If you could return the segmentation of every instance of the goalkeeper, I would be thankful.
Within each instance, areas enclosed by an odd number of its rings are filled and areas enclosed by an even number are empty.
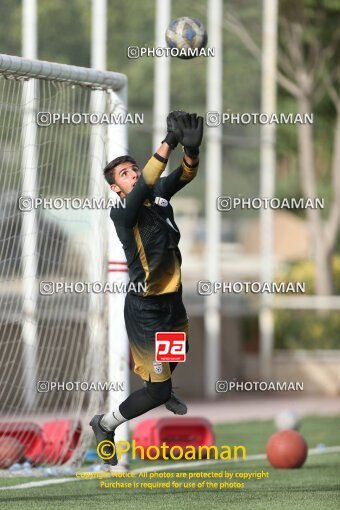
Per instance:
[[[188,411],[185,404],[172,390],[171,375],[177,364],[176,362],[155,362],[155,333],[162,331],[177,331],[186,333],[188,351],[188,319],[182,300],[181,267],[181,255],[178,247],[180,233],[175,221],[170,201],[173,195],[180,190],[196,176],[199,160],[199,149],[203,134],[203,117],[178,111],[169,113],[167,120],[167,135],[158,149],[140,173],[136,160],[129,156],[121,156],[110,162],[104,169],[104,175],[111,189],[118,194],[121,199],[125,199],[125,208],[112,208],[110,215],[124,249],[129,270],[131,288],[138,289],[144,284],[144,293],[129,291],[126,296],[124,311],[126,329],[134,362],[134,371],[144,380],[144,387],[134,392],[115,409],[108,413],[95,415],[90,422],[98,443],[104,440],[114,441],[114,432],[117,426],[162,404],[175,414],[184,414]],[[166,177],[160,178],[167,164],[171,151],[175,149],[179,142],[184,148],[184,156],[181,165]],[[117,464],[116,453],[107,463],[113,465]],[[107,446],[105,452],[109,454],[111,447]]]

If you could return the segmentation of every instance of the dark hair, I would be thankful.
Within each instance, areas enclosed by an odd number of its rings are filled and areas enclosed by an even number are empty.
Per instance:
[[[128,155],[124,155],[116,158],[107,164],[103,171],[104,176],[109,185],[115,184],[114,168],[122,163],[126,162],[130,162],[136,165],[137,167],[137,161],[136,163],[135,159]]]

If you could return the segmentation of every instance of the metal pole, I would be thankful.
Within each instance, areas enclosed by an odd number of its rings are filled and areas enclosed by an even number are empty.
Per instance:
[[[263,28],[262,51],[262,104],[261,111],[269,114],[276,112],[276,77],[277,55],[277,27],[278,5],[277,0],[263,0]],[[271,376],[274,332],[274,320],[272,308],[272,295],[264,292],[261,296],[261,303],[259,317],[260,340],[259,369],[261,378],[269,380]],[[273,197],[275,190],[275,157],[276,129],[274,123],[261,125],[260,178],[260,191],[261,197],[268,198]],[[274,274],[273,250],[274,246],[273,235],[273,210],[262,208],[260,212],[261,247],[261,282],[272,282]]]
[[[104,88],[109,88],[114,90],[118,90],[123,87],[126,83],[127,78],[124,74],[115,72],[104,71],[88,68],[39,60],[35,60],[4,54],[0,54],[0,70],[1,74],[8,72],[12,77],[21,76],[25,78],[33,78],[46,79],[50,81],[65,81],[72,82],[73,84],[102,86]]]
[[[165,121],[170,109],[170,57],[163,56],[154,58],[154,96],[153,119],[153,149],[155,151],[166,134],[166,125]],[[165,32],[170,22],[171,10],[171,0],[156,0],[155,40],[155,47],[165,47]]]
[[[23,314],[22,335],[25,361],[24,368],[25,391],[24,395],[26,410],[32,410],[36,399],[37,367],[37,351],[38,331],[36,314],[38,297],[37,270],[38,243],[37,238],[38,227],[36,211],[33,209],[22,213],[22,225],[21,236],[22,256],[21,261],[23,285]],[[37,195],[37,166],[38,162],[37,145],[37,133],[36,116],[38,101],[38,88],[36,80],[30,79],[23,84],[22,100],[23,108],[23,118],[21,142],[22,146],[22,188],[21,192],[23,196],[30,196],[33,200]],[[37,11],[36,0],[23,0],[22,23],[22,51],[23,57],[33,59],[37,58]]]
[[[123,308],[125,295],[120,294],[109,294],[108,313],[108,373],[110,381],[125,383],[125,393],[118,392],[118,401],[114,391],[110,391],[107,406],[108,411],[127,397],[129,390],[128,354],[128,344],[125,331]],[[112,154],[117,146],[124,145],[124,152],[127,145],[126,130],[126,125],[109,126],[108,129],[100,125],[93,125],[92,137],[94,149],[91,170],[91,179],[92,193],[107,197],[107,187],[102,173],[107,158],[113,158]],[[105,276],[107,253],[110,261],[114,254],[121,246],[118,238],[114,236],[114,229],[112,221],[108,217],[108,211],[97,211],[93,217],[97,241],[91,240],[94,266],[98,267],[98,276],[94,268],[93,278],[102,280]],[[106,70],[107,30],[107,0],[92,0],[92,53],[91,66],[99,69]],[[96,338],[96,328],[93,326],[92,347],[98,346],[98,351],[94,358],[100,354],[101,358],[99,366],[104,363],[103,356],[104,337],[103,320],[104,301],[102,296],[98,295],[93,297],[92,307],[94,322],[103,339]],[[92,95],[93,105],[98,113],[106,111],[107,93],[102,91],[94,91]],[[117,429],[116,440],[128,440],[128,424],[123,424]],[[121,108],[126,112],[126,89],[120,95],[118,102],[125,101],[121,106],[114,104],[115,114]],[[128,457],[125,453],[120,464],[128,466]],[[116,280],[115,274],[109,272],[106,280],[111,281]],[[107,227],[109,221],[109,231]]]
[[[205,137],[207,142],[206,163],[206,173],[208,181],[206,185],[206,277],[210,282],[220,281],[220,251],[221,215],[216,206],[217,197],[221,194],[222,150],[222,126],[207,128]],[[209,45],[216,49],[216,56],[208,58],[207,77],[207,111],[222,112],[223,107],[222,76],[222,29],[223,7],[222,0],[208,0],[208,23]],[[212,398],[216,397],[215,384],[220,375],[221,327],[220,300],[220,294],[214,294],[205,297],[205,309],[204,313],[205,331],[205,396]]]
[[[91,67],[101,70],[106,70],[107,64],[106,56],[107,50],[107,0],[92,0],[92,26],[91,49]]]
[[[104,373],[103,364],[105,338],[104,313],[105,300],[103,295],[99,293],[90,293],[89,298],[89,307],[87,317],[87,323],[89,339],[91,367],[91,380],[102,380]],[[93,209],[90,217],[91,235],[88,241],[87,277],[90,282],[104,281],[106,274],[105,231],[104,227],[106,223],[105,210]],[[102,170],[105,165],[106,157],[105,147],[106,133],[105,125],[95,124],[91,126],[90,147],[90,154],[89,197],[98,198],[105,196],[106,188],[102,174]],[[92,0],[92,31],[91,54],[91,66],[97,69],[106,70],[106,0]],[[106,91],[95,90],[91,92],[90,111],[100,115],[106,111]],[[97,401],[89,405],[99,405]]]
[[[37,58],[37,0],[23,0],[22,23],[22,55],[24,58],[35,59]]]
[[[109,397],[109,406],[111,411],[128,397],[130,392],[130,383],[129,359],[130,353],[128,339],[125,326],[124,313],[125,294],[121,293],[113,293],[109,295],[109,329],[108,333],[109,337],[109,349],[108,353],[109,367],[109,372],[113,381],[124,384],[124,391],[116,392],[110,392]],[[118,237],[112,221],[108,218],[107,223],[108,247],[108,282],[114,283],[128,282],[128,272],[125,254],[120,241]],[[128,133],[126,124],[118,125],[111,124],[108,129],[107,160],[111,160],[118,156],[127,154],[128,148]],[[127,85],[117,93],[111,93],[112,103],[116,113],[126,112],[127,106]],[[116,441],[127,441],[129,437],[129,426],[127,421],[118,427],[115,435]],[[123,455],[121,465],[128,467],[128,454]],[[114,194],[110,192],[110,196]]]

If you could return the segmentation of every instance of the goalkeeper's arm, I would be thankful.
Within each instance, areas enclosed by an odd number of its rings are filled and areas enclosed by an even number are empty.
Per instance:
[[[154,193],[168,200],[170,200],[173,195],[179,191],[193,180],[197,174],[199,161],[198,158],[194,159],[194,160],[185,155],[181,165],[173,171],[167,176],[159,179],[154,189]],[[189,164],[189,161],[194,164]]]
[[[185,164],[186,164],[190,167],[194,167],[198,166],[199,160],[199,155],[190,157],[186,153],[183,159]]]
[[[196,176],[199,162],[199,148],[202,141],[203,133],[203,118],[199,117],[195,114],[190,114],[180,111],[174,111],[169,114],[167,119],[168,129],[168,133],[165,142],[168,138],[171,144],[173,139],[183,145],[184,151],[184,157],[181,166],[165,178],[160,179],[157,185],[157,189],[164,198],[170,199],[173,195],[187,184]]]

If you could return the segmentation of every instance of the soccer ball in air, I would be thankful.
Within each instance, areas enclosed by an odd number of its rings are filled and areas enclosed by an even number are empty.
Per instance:
[[[189,17],[181,17],[172,21],[167,29],[165,36],[167,44],[171,48],[177,48],[179,51],[178,58],[190,59],[196,57],[195,53],[190,51],[196,49],[198,51],[206,46],[207,42],[207,33],[203,24],[197,19]]]

